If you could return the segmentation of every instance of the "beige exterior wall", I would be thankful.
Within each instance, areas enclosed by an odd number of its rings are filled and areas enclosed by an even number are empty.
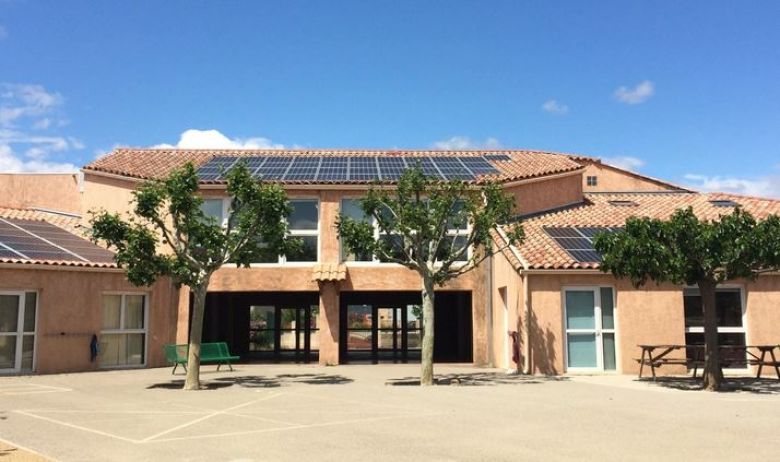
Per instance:
[[[520,335],[518,347],[521,347],[524,333],[523,328],[520,323],[524,305],[523,300],[522,282],[509,262],[503,255],[499,254],[493,257],[492,272],[493,287],[492,298],[492,345],[491,364],[496,367],[509,370],[517,370],[522,369],[523,361],[520,355],[519,364],[512,361],[512,351],[514,347],[508,332],[513,331]]]
[[[533,372],[543,374],[566,374],[565,350],[566,346],[564,321],[563,288],[582,286],[611,286],[615,291],[616,348],[618,373],[637,375],[640,367],[636,360],[640,356],[639,344],[685,344],[685,325],[682,287],[669,284],[658,285],[651,283],[642,288],[636,289],[627,281],[600,274],[536,274],[529,275],[530,300],[533,309],[530,338]],[[780,344],[780,276],[764,276],[753,282],[738,281],[733,284],[743,288],[746,303],[744,308],[747,344]],[[664,375],[685,373],[684,366],[665,366],[657,370],[659,374]],[[670,354],[669,358],[682,358],[685,354],[681,351]],[[772,376],[774,370],[765,368],[765,376]]]
[[[176,323],[176,305],[178,300],[167,279],[150,288],[138,288],[131,285],[120,271],[90,271],[62,269],[22,269],[14,265],[0,268],[0,290],[37,291],[38,297],[35,355],[35,373],[54,373],[93,370],[98,369],[97,362],[90,362],[90,342],[93,334],[100,336],[102,321],[102,295],[109,292],[144,293],[148,298],[147,341],[147,367],[157,367],[166,365],[162,345],[172,342]]]
[[[104,209],[108,211],[119,213],[129,213],[131,209],[130,203],[132,198],[132,191],[140,184],[136,181],[114,178],[88,173],[84,173],[84,185],[81,204],[81,213],[85,220],[89,220],[89,212]]]
[[[548,179],[542,179],[535,181],[526,181],[519,184],[507,187],[506,191],[514,196],[517,209],[519,214],[527,214],[572,204],[582,201],[583,195],[581,171]]]
[[[675,189],[651,180],[638,175],[602,164],[587,163],[582,178],[582,186],[584,192],[616,192],[639,191],[661,191]],[[587,186],[587,176],[597,176],[597,186]]]
[[[15,208],[42,208],[77,214],[81,212],[81,201],[79,187],[79,174],[40,174],[30,173],[28,174],[0,174],[0,206]]]

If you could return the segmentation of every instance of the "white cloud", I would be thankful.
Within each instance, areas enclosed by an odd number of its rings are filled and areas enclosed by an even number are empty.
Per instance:
[[[496,149],[501,147],[501,143],[496,138],[490,137],[481,142],[475,140],[471,140],[469,137],[461,136],[454,136],[449,139],[435,142],[431,145],[434,149],[449,150],[461,150],[484,149]]]
[[[624,86],[619,87],[614,93],[614,97],[619,101],[626,104],[637,104],[645,102],[648,99],[654,94],[655,90],[653,82],[645,80],[632,89]]]
[[[740,194],[752,196],[780,198],[780,173],[776,173],[763,176],[744,178],[729,176],[711,176],[696,174],[688,174],[684,175],[686,185],[692,189],[707,192],[720,192]]]
[[[560,103],[554,99],[550,99],[543,103],[541,107],[543,111],[553,114],[560,115],[564,115],[568,113],[569,109],[568,105]]]
[[[274,143],[269,139],[261,137],[255,137],[242,139],[238,138],[231,139],[215,129],[206,130],[188,129],[182,133],[177,144],[173,145],[165,143],[152,146],[152,148],[166,148],[170,149],[174,148],[187,149],[283,149],[285,145]]]
[[[612,166],[626,170],[633,171],[637,171],[646,164],[644,161],[638,158],[629,156],[616,156],[618,157],[604,158],[603,162]]]
[[[51,125],[51,116],[57,113],[64,100],[60,94],[48,91],[41,85],[32,84],[0,83],[0,172],[74,172],[78,168],[70,162],[59,162],[52,158],[55,153],[61,155],[69,151],[84,149],[84,144],[76,138],[69,136],[61,136],[50,131]],[[37,130],[33,135],[29,130]]]

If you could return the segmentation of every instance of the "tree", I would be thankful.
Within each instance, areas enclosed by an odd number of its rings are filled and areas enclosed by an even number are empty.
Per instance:
[[[780,268],[780,217],[773,215],[761,221],[739,208],[715,221],[699,220],[690,207],[678,210],[667,220],[645,218],[628,218],[624,230],[611,233],[602,233],[596,236],[593,247],[602,254],[601,270],[631,280],[636,287],[644,285],[648,280],[678,284],[697,285],[701,293],[704,322],[705,351],[704,388],[711,391],[720,390],[722,379],[717,331],[717,318],[715,302],[717,285],[728,280],[756,278],[759,274]]]
[[[133,194],[133,215],[127,220],[106,211],[92,212],[92,240],[104,242],[116,252],[115,260],[125,269],[129,281],[136,286],[149,286],[162,276],[170,276],[177,286],[185,285],[190,288],[194,297],[189,340],[188,366],[184,389],[199,389],[200,347],[207,289],[212,275],[224,264],[230,262],[245,267],[261,258],[294,250],[299,243],[289,237],[286,219],[291,209],[284,190],[278,185],[262,183],[253,178],[249,170],[241,163],[226,173],[228,195],[230,199],[229,218],[226,226],[204,213],[201,208],[203,200],[198,194],[198,178],[194,166],[189,163],[180,169],[173,171],[167,179],[144,182]]]
[[[405,170],[394,190],[372,186],[359,204],[367,220],[358,220],[340,214],[336,227],[344,245],[350,252],[359,255],[374,255],[382,261],[398,263],[417,272],[422,281],[423,329],[421,385],[433,385],[434,307],[435,288],[475,268],[488,257],[520,242],[523,237],[523,230],[519,224],[505,230],[506,244],[494,245],[493,234],[496,227],[509,223],[514,218],[514,198],[504,194],[500,185],[489,183],[477,186],[458,180],[444,182],[426,177],[418,167]],[[375,223],[379,233],[375,234]]]

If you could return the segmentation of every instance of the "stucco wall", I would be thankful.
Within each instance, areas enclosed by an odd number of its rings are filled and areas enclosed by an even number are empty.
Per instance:
[[[648,179],[633,175],[629,172],[624,171],[600,164],[588,163],[582,177],[582,187],[585,192],[600,192],[617,191],[621,192],[630,191],[657,191],[670,190],[671,188]],[[587,176],[597,176],[597,186],[587,186]]]
[[[0,206],[15,208],[32,208],[36,207],[71,213],[81,213],[78,174],[42,174],[30,173],[28,174],[0,174]]]
[[[162,345],[174,341],[177,297],[168,280],[162,280],[151,288],[136,288],[129,283],[121,272],[111,271],[86,271],[10,268],[0,268],[0,290],[38,291],[38,297],[35,357],[35,373],[55,373],[98,369],[97,363],[90,362],[90,342],[93,334],[100,334],[102,322],[102,294],[109,292],[124,292],[145,293],[149,298],[147,341],[147,366],[155,367],[166,365]]]
[[[545,374],[565,374],[565,336],[562,299],[562,288],[576,286],[612,286],[615,290],[615,308],[618,373],[637,374],[640,365],[634,360],[640,356],[639,344],[685,344],[685,325],[682,287],[669,284],[658,285],[651,283],[637,290],[628,281],[616,279],[606,275],[584,275],[568,274],[546,275],[533,274],[529,276],[533,314],[531,321],[531,356],[534,372]],[[745,311],[748,344],[780,344],[780,276],[764,276],[755,282],[735,281],[736,285],[744,289],[746,302]],[[684,366],[664,366],[657,371],[662,375],[685,373]],[[681,358],[685,355],[680,351],[667,356]],[[765,373],[769,376],[775,372],[771,370]]]
[[[506,188],[506,192],[514,196],[518,214],[527,214],[563,206],[582,201],[583,196],[581,171],[577,171],[572,174],[534,181],[527,181]]]
[[[89,220],[89,211],[104,209],[111,212],[124,213],[128,213],[131,209],[130,203],[132,198],[132,191],[140,184],[136,181],[112,178],[89,173],[85,173],[84,178],[84,191],[82,195],[81,212],[85,220]]]
[[[512,361],[512,342],[508,332],[512,331],[519,332],[522,342],[523,329],[519,324],[523,310],[523,295],[521,282],[512,266],[502,253],[493,257],[492,276],[493,280],[492,313],[492,348],[491,361],[494,366],[505,369],[522,369],[522,357],[519,358],[519,364]]]

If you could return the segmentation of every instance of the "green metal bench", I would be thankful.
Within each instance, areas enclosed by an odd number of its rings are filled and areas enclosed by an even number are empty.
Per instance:
[[[241,358],[238,356],[230,355],[226,342],[218,342],[214,343],[201,343],[201,356],[200,360],[201,364],[208,363],[218,363],[217,370],[218,372],[222,364],[226,365],[233,371],[231,361],[236,361]],[[182,365],[186,373],[188,357],[188,344],[165,344],[164,348],[166,359],[169,364],[175,364],[171,374],[174,374],[178,366]]]

